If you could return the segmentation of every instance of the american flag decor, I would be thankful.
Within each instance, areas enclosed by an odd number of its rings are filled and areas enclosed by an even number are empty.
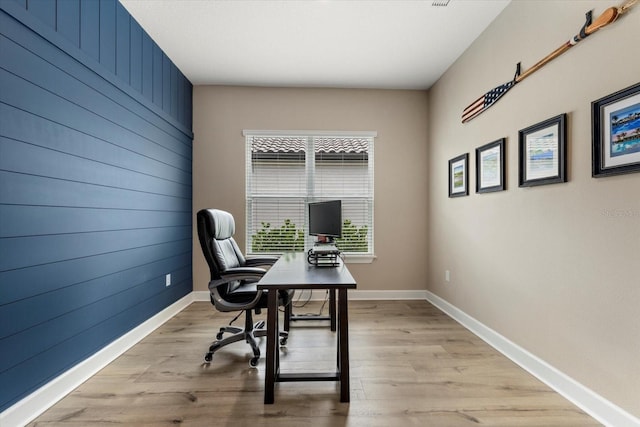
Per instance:
[[[517,83],[515,79],[491,90],[479,98],[464,109],[462,116],[462,123],[468,122],[495,103],[498,99],[504,95],[511,87]]]

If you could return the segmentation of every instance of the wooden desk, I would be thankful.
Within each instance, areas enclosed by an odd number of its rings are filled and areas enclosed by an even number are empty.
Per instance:
[[[258,289],[268,290],[267,336],[265,386],[264,404],[270,404],[274,403],[275,382],[310,381],[340,381],[340,402],[350,402],[349,381],[348,303],[347,298],[347,290],[356,288],[357,284],[345,265],[341,261],[339,267],[315,267],[308,264],[304,253],[283,254],[257,284]],[[319,373],[280,373],[278,335],[278,291],[282,289],[327,289],[338,292],[337,335],[337,368],[335,372]]]

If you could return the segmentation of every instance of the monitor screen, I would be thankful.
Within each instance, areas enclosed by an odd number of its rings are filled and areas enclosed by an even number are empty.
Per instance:
[[[333,201],[329,201],[309,203],[308,207],[309,215],[309,234],[315,236],[325,236],[330,238],[341,237],[342,233],[342,217],[341,200],[335,200]]]

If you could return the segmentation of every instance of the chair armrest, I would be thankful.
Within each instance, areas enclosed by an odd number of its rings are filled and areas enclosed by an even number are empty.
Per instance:
[[[225,299],[221,296],[219,291],[219,287],[211,287],[210,283],[210,291],[211,299],[217,310],[224,312],[243,310],[251,309],[258,303],[262,296],[262,290],[258,290],[255,296],[252,301],[245,303],[239,303],[231,302]]]
[[[222,280],[226,283],[237,280],[254,281],[259,281],[266,272],[265,268],[242,266],[244,267],[236,267],[227,269],[225,272],[220,274]]]
[[[258,257],[251,257],[245,259],[245,267],[253,267],[262,265],[265,266],[270,266],[274,264],[280,258],[276,256],[260,256]]]
[[[214,279],[210,281],[208,286],[211,292],[216,288],[234,281],[238,281],[257,282],[263,277],[267,270],[256,267],[235,267],[227,270],[222,274],[220,279]]]
[[[254,267],[237,267],[228,269],[222,274],[220,279],[210,281],[208,286],[214,304],[219,311],[228,311],[245,310],[256,305],[262,296],[262,291],[258,290],[255,297],[251,302],[245,303],[235,303],[225,300],[220,293],[220,286],[236,281],[257,282],[267,273],[265,269]]]

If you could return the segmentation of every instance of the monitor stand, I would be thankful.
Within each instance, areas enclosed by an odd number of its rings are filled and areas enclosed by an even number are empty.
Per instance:
[[[307,259],[310,264],[317,267],[336,267],[340,265],[340,252],[334,243],[317,243],[308,251],[308,255]]]

